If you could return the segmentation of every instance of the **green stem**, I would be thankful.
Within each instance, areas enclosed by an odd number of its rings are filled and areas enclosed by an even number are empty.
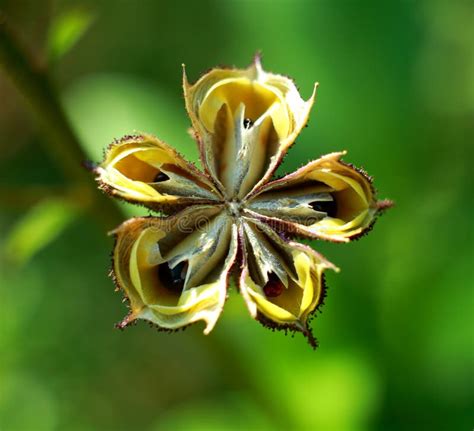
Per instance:
[[[62,170],[65,176],[69,177],[74,183],[85,185],[84,189],[92,198],[92,211],[110,228],[121,222],[122,217],[121,213],[114,203],[99,193],[91,174],[83,168],[82,164],[87,158],[65,114],[55,90],[48,77],[46,69],[40,65],[20,42],[13,29],[9,26],[5,17],[0,10],[0,64],[18,90],[25,98],[43,130],[46,138],[42,141],[47,151]]]

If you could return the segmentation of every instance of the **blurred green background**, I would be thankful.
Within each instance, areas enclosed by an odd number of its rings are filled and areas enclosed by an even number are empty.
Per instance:
[[[469,430],[474,426],[474,341],[472,152],[474,115],[474,1],[289,1],[203,0],[196,2],[81,0],[62,1],[0,0],[0,7],[24,45],[49,72],[73,126],[90,158],[98,159],[112,139],[136,130],[154,133],[182,151],[189,158],[197,161],[197,152],[186,131],[188,125],[181,89],[181,63],[186,63],[190,79],[196,80],[202,71],[219,64],[246,66],[256,50],[262,50],[264,68],[294,77],[304,97],[309,97],[314,81],[320,81],[318,97],[310,121],[280,171],[290,171],[311,159],[332,151],[348,149],[346,160],[363,167],[373,176],[381,198],[394,198],[397,206],[381,218],[370,235],[347,246],[317,242],[312,244],[343,270],[340,274],[328,274],[329,294],[322,314],[311,323],[321,346],[313,352],[302,337],[270,332],[248,317],[242,299],[233,293],[213,334],[204,338],[200,324],[173,335],[160,333],[143,323],[121,332],[112,327],[127,311],[107,274],[112,241],[105,232],[115,226],[103,219],[95,202],[87,209],[90,196],[72,181],[54,153],[27,102],[4,73],[0,79],[0,431],[72,430],[221,431],[232,430]],[[126,207],[123,219],[134,211]]]

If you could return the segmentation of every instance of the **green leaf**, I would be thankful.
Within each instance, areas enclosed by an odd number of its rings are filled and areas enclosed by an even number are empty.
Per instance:
[[[47,43],[48,57],[51,63],[55,62],[70,50],[84,34],[90,26],[95,16],[90,12],[84,9],[76,8],[63,13],[54,18],[49,30]]]
[[[35,254],[44,248],[58,237],[71,223],[75,218],[78,213],[78,209],[67,202],[57,199],[48,199],[39,203],[30,209],[14,226],[7,237],[4,246],[5,257],[8,261],[19,265],[23,265],[29,261]]]

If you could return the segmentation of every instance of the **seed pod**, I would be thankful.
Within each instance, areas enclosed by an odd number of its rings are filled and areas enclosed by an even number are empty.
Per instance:
[[[372,225],[378,212],[391,206],[391,201],[377,202],[369,177],[365,173],[339,160],[344,153],[332,153],[311,162],[293,173],[273,181],[271,177],[307,121],[315,96],[315,90],[307,101],[302,98],[292,80],[285,76],[265,72],[257,55],[247,69],[212,69],[192,85],[183,77],[185,101],[198,145],[204,173],[182,158],[174,149],[153,136],[144,134],[125,137],[108,147],[104,161],[95,168],[100,187],[111,195],[170,215],[166,217],[133,218],[115,229],[116,243],[114,251],[113,278],[130,302],[130,313],[117,327],[122,328],[139,319],[147,320],[165,330],[176,330],[198,321],[205,322],[204,334],[210,332],[221,314],[227,294],[229,275],[234,267],[238,272],[239,290],[252,317],[271,328],[302,332],[314,348],[317,344],[309,325],[309,317],[322,305],[325,294],[323,271],[339,269],[309,247],[290,240],[294,235],[341,242],[346,242],[361,235]]]

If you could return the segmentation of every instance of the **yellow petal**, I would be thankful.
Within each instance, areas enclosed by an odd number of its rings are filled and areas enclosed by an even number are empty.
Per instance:
[[[209,333],[214,326],[222,310],[226,295],[228,274],[235,259],[237,247],[237,228],[230,223],[230,219],[219,212],[220,207],[204,206],[195,206],[187,209],[172,217],[164,218],[138,218],[127,221],[115,231],[117,241],[114,252],[114,275],[117,284],[126,294],[130,301],[131,315],[126,318],[125,324],[136,319],[145,319],[163,328],[175,329],[200,320],[205,321],[206,325],[204,332]],[[165,268],[165,274],[171,274],[171,268],[184,268],[181,283],[178,287],[170,283],[174,281],[162,277],[162,269]],[[207,220],[208,225],[203,229],[202,220]]]
[[[258,184],[268,180],[307,121],[315,96],[315,91],[307,102],[302,99],[293,81],[285,76],[270,73],[263,71],[258,55],[248,69],[213,69],[200,78],[195,84],[190,85],[185,74],[183,80],[184,91],[187,108],[199,141],[201,156],[206,169],[214,178],[228,198],[242,198]]]
[[[154,209],[162,209],[172,205],[186,205],[219,200],[219,194],[209,180],[191,164],[185,161],[175,150],[151,135],[142,134],[135,136],[126,137],[110,146],[106,153],[105,160],[96,169],[98,181],[105,190],[128,201],[144,204]]]
[[[334,266],[310,248],[294,242],[285,242],[266,225],[247,220],[246,227],[241,228],[241,241],[244,246],[244,261],[242,273],[240,279],[240,290],[250,312],[253,317],[276,326],[288,327],[301,331],[310,338],[310,331],[308,327],[308,317],[322,302],[324,295],[324,288],[322,276],[324,270],[328,268],[338,270]],[[273,247],[266,246],[265,250],[257,248],[248,231],[258,229]],[[281,277],[281,269],[277,267],[287,268],[286,278]],[[263,274],[258,272],[263,268]],[[259,235],[256,240],[261,240]]]
[[[300,235],[334,241],[346,242],[365,231],[374,221],[378,208],[373,188],[368,177],[362,172],[340,161],[340,157],[346,153],[332,153],[310,163],[291,174],[265,185],[249,199],[248,214],[269,221],[286,223],[288,229]]]

